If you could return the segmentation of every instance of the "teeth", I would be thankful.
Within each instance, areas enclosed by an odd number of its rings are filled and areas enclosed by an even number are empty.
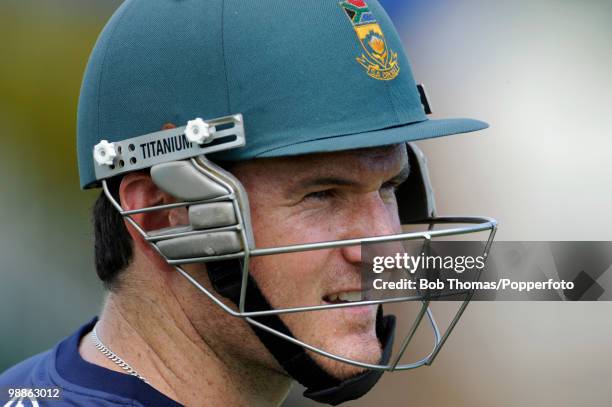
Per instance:
[[[342,292],[338,294],[338,298],[343,301],[351,302],[360,301],[362,296],[360,291],[350,291],[348,292]]]
[[[326,301],[331,302],[343,301],[346,302],[354,302],[362,300],[362,291],[348,291],[346,292],[342,292],[329,295],[325,297]]]

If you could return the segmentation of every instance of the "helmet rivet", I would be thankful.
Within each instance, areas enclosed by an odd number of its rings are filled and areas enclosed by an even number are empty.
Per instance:
[[[202,119],[197,117],[196,119],[188,121],[188,122],[185,128],[185,135],[189,142],[200,144],[204,144],[212,141],[212,135],[214,134],[215,130],[214,126],[211,126]]]
[[[98,144],[94,146],[94,159],[98,165],[112,165],[117,154],[114,143],[110,143],[106,140],[101,140]]]

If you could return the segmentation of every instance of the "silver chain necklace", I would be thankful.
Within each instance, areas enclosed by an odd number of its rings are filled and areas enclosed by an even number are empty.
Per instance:
[[[92,340],[95,347],[109,359],[123,369],[126,373],[136,377],[148,384],[148,381],[144,378],[126,362],[113,352],[101,342],[98,335],[96,329],[97,323],[92,330]]]

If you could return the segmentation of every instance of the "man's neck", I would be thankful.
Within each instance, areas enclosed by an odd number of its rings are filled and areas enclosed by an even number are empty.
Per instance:
[[[215,348],[201,337],[185,315],[174,307],[156,302],[134,304],[130,301],[111,293],[107,299],[96,330],[101,341],[128,364],[152,386],[165,395],[187,406],[197,405],[268,406],[281,404],[292,382],[286,377],[261,366],[237,362],[227,355],[215,353]],[[123,373],[121,368],[96,349],[89,334],[81,341],[79,352],[86,361]]]

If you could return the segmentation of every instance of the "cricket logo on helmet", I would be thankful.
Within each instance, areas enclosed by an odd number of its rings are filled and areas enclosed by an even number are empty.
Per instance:
[[[398,76],[400,69],[397,59],[397,53],[390,50],[387,46],[384,35],[379,25],[364,0],[347,0],[340,2],[340,5],[348,17],[365,52],[361,56],[356,58],[357,62],[365,68],[368,75],[373,78],[379,80],[392,80]]]

